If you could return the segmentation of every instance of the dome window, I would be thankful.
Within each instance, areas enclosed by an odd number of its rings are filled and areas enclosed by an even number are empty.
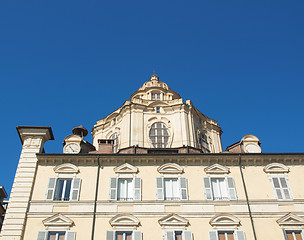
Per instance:
[[[151,95],[151,99],[154,100],[161,100],[161,93],[152,93]]]
[[[165,124],[161,122],[155,122],[151,127],[149,134],[150,139],[154,148],[166,148],[169,140],[169,132]]]

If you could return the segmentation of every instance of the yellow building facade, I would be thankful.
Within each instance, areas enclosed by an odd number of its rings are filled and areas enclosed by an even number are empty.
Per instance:
[[[21,126],[17,128],[22,144],[22,150],[0,239],[5,240],[85,240],[89,239],[120,240],[246,240],[267,240],[272,239],[303,240],[304,202],[303,154],[276,153],[272,154],[262,153],[258,137],[251,135],[244,136],[240,142],[231,145],[223,152],[220,137],[222,132],[217,122],[200,113],[189,100],[185,101],[154,74],[123,106],[105,118],[98,121],[92,130],[93,140],[92,145],[84,140],[87,130],[81,127],[73,128],[73,134],[66,137],[64,141],[63,153],[58,154],[44,153],[43,146],[45,142],[54,139],[51,127],[37,127]]]

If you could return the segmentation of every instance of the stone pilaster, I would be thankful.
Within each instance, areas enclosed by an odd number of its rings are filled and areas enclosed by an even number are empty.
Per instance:
[[[36,154],[42,152],[43,150],[44,143],[49,140],[54,140],[51,127],[42,127],[20,126],[17,129],[22,145],[22,150],[19,161],[12,189],[10,196],[9,203],[4,222],[0,238],[2,240],[22,240],[26,220],[26,216],[29,203],[31,197],[33,184],[37,166],[37,159]]]

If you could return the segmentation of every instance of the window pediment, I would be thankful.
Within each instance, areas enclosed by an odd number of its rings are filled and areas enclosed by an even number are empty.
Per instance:
[[[119,166],[114,168],[114,172],[117,173],[136,173],[138,172],[138,168],[131,165],[131,164],[126,163],[124,164],[123,164]]]
[[[111,226],[126,227],[135,227],[139,226],[140,222],[136,217],[130,214],[120,214],[115,216],[109,221]]]
[[[58,166],[54,167],[55,174],[56,173],[77,173],[75,174],[79,173],[79,168],[76,166],[70,163],[66,163],[62,164]]]
[[[240,224],[240,220],[236,217],[232,215],[228,214],[221,214],[223,215],[218,215],[212,218],[209,222],[210,225],[213,226],[221,226],[219,227],[228,226],[239,226]]]
[[[264,169],[263,169],[265,173],[287,173],[289,172],[289,168],[283,164],[279,163],[271,163],[264,167]]]
[[[159,220],[159,224],[162,226],[187,226],[189,225],[189,221],[186,219],[185,218],[173,213],[174,214],[170,214],[160,219]]]
[[[173,163],[167,163],[165,164],[164,164],[157,169],[157,170],[159,173],[174,174],[180,174],[184,172],[184,170],[180,165]]]
[[[281,218],[277,220],[277,223],[281,226],[291,226],[304,225],[304,220],[303,218],[292,213],[289,213],[287,214]]]
[[[57,214],[43,220],[43,224],[48,227],[71,227],[73,225],[73,221],[67,217],[61,214]]]
[[[212,165],[207,167],[203,170],[208,174],[228,174],[230,173],[230,169],[227,167],[223,166],[219,164],[214,164]]]

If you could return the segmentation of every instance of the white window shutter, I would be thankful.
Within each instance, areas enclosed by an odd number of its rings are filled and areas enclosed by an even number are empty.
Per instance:
[[[218,236],[217,231],[209,231],[209,240],[218,240]]]
[[[235,232],[235,239],[238,240],[246,240],[245,233],[244,231],[238,230],[236,231]]]
[[[142,240],[142,232],[140,231],[133,231],[132,236],[132,240]]]
[[[81,179],[79,178],[74,178],[72,182],[72,186],[70,196],[70,200],[74,201],[78,201],[79,200],[79,196],[81,183]]]
[[[279,178],[277,177],[272,177],[272,182],[276,198],[280,200],[284,199],[283,198],[283,194],[280,187]]]
[[[117,190],[118,182],[118,178],[110,178],[110,200],[117,200]]]
[[[164,179],[162,177],[158,177],[157,179],[156,177],[156,181],[157,195],[157,200],[164,200]]]
[[[175,234],[173,230],[167,230],[165,233],[165,240],[174,240],[175,238]]]
[[[280,178],[281,188],[282,186],[282,191],[284,195],[284,199],[290,200],[292,199],[291,192],[289,186],[288,181],[286,177],[280,177],[279,180]]]
[[[72,231],[67,231],[66,234],[65,240],[75,240],[76,236],[76,232]]]
[[[237,196],[235,186],[234,179],[231,177],[227,177],[227,183],[228,189],[230,200],[237,200]]]
[[[211,182],[209,177],[204,177],[203,179],[205,194],[205,199],[208,200],[213,200],[211,185]]]
[[[182,234],[182,240],[193,240],[193,236],[191,231],[183,231]]]
[[[183,200],[188,200],[188,196],[187,183],[187,179],[185,178],[181,178],[183,177],[179,178],[180,188],[180,199]]]
[[[134,185],[134,200],[138,201],[141,200],[141,178],[135,178],[133,179]]]
[[[55,188],[56,184],[57,178],[49,178],[47,189],[46,196],[46,200],[51,201],[54,199]]]
[[[115,231],[107,231],[106,236],[106,240],[115,240]]]
[[[37,238],[37,240],[46,240],[47,236],[47,231],[38,231]]]

